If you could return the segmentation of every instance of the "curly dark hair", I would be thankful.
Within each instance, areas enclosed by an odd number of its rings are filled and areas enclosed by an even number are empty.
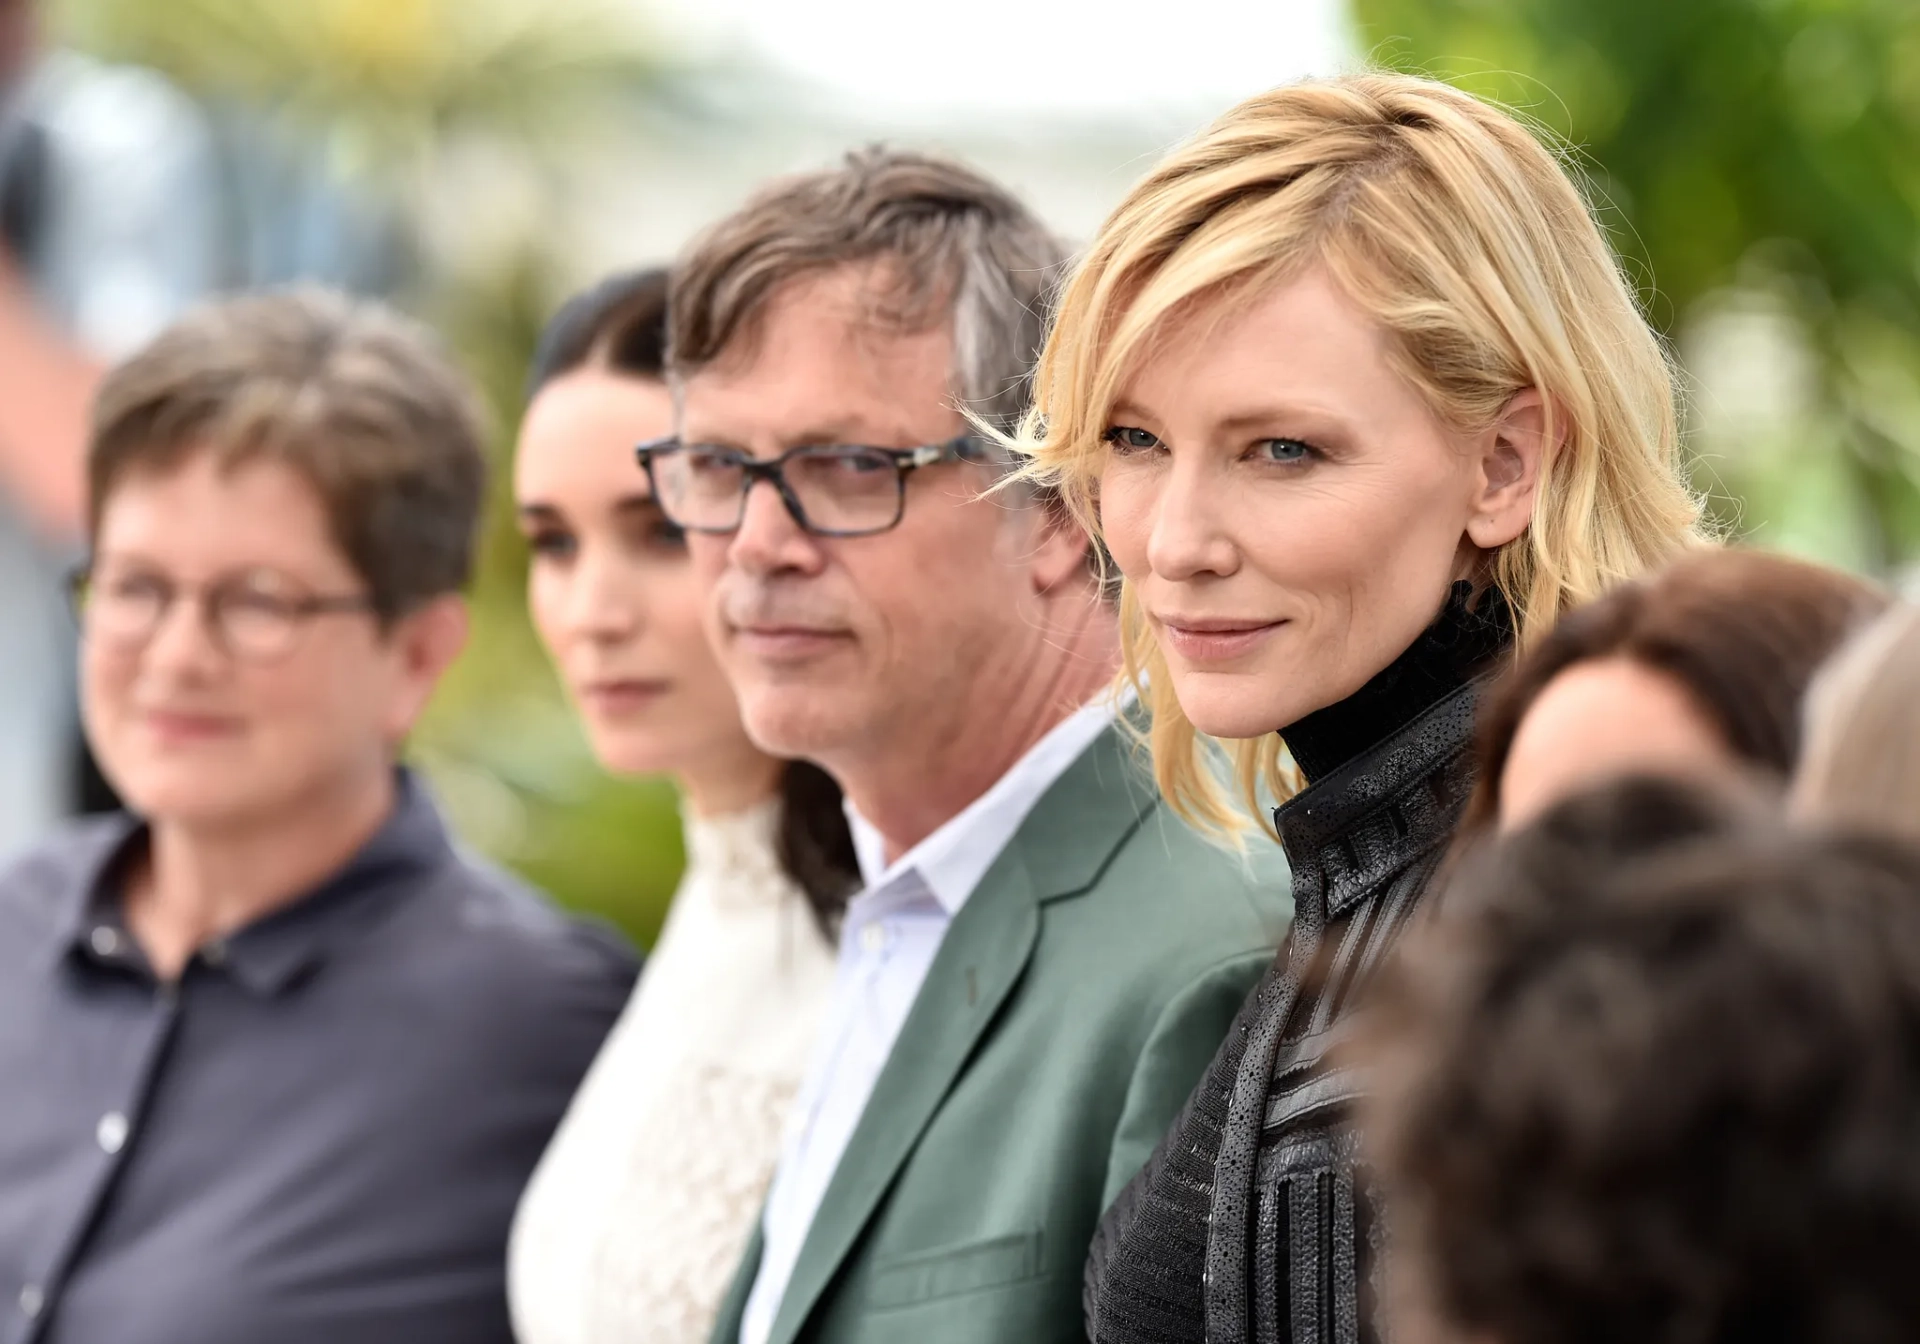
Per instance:
[[[1463,871],[1446,914],[1410,941],[1375,1022],[1382,1080],[1370,1131],[1411,1291],[1397,1302],[1409,1334],[1523,1344],[1867,1343],[1911,1339],[1920,1314],[1920,964],[1920,851],[1883,838],[1788,834],[1683,784],[1634,781],[1564,804]]]

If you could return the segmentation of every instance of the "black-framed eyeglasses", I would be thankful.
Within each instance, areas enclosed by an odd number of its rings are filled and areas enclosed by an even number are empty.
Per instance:
[[[242,573],[193,590],[155,573],[135,569],[98,575],[85,564],[69,574],[67,587],[70,606],[83,634],[129,650],[145,646],[158,631],[175,602],[184,595],[197,601],[203,628],[217,648],[232,657],[256,663],[274,661],[293,652],[303,628],[314,619],[331,614],[375,612],[374,601],[367,595],[314,595],[292,589],[285,580],[266,571]]]
[[[685,443],[673,436],[640,444],[635,453],[649,477],[655,502],[670,521],[691,532],[729,534],[741,526],[749,493],[757,481],[772,483],[790,516],[805,532],[828,537],[857,537],[886,532],[903,518],[907,476],[914,470],[950,460],[987,461],[986,443],[971,434],[940,443],[903,449],[847,445],[801,446],[772,459],[759,460],[735,448]]]

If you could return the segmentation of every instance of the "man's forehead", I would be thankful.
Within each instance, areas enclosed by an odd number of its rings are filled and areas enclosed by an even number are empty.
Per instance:
[[[951,381],[953,342],[947,322],[909,326],[887,307],[872,267],[842,267],[790,280],[769,297],[757,320],[719,358],[685,376],[679,391],[684,433],[700,436],[705,426],[747,424],[784,434],[818,437],[829,431],[915,438],[956,422]]]
[[[792,352],[794,345],[862,368],[933,359],[943,371],[953,347],[949,315],[915,300],[904,290],[888,264],[864,263],[805,273],[779,284],[765,299],[754,319],[745,324],[733,343],[710,367],[737,371]]]

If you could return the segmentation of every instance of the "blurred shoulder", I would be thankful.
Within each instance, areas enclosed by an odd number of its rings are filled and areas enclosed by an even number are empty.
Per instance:
[[[118,851],[142,828],[138,820],[127,813],[114,813],[68,822],[30,847],[0,864],[0,919],[12,923],[49,923],[62,917]]]
[[[623,937],[607,925],[568,914],[548,895],[467,848],[456,845],[412,909],[412,917],[432,926],[433,945],[442,948],[453,962],[473,973],[474,987],[491,996],[575,990],[614,1002],[614,1012],[634,982],[640,962]]]

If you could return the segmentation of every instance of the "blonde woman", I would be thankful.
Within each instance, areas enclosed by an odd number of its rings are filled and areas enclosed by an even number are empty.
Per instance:
[[[1920,838],[1920,607],[1907,603],[1894,608],[1850,643],[1825,667],[1809,693],[1803,756],[1793,787],[1793,808],[1798,814],[1846,825]]]
[[[1274,818],[1294,872],[1295,928],[1170,1135],[1106,1217],[1088,1269],[1089,1331],[1099,1343],[1353,1340],[1367,1335],[1380,1237],[1348,1117],[1356,1081],[1327,1062],[1348,1007],[1415,910],[1471,787],[1468,745],[1481,680],[1570,608],[1674,555],[1698,536],[1698,507],[1678,474],[1670,369],[1582,198],[1553,156],[1509,115],[1440,83],[1373,74],[1285,88],[1242,103],[1155,169],[1114,211],[1065,289],[1021,445],[1107,545],[1122,576],[1129,674],[1153,707],[1152,752],[1161,789],[1190,820],[1230,828],[1244,816],[1208,761],[1224,749],[1249,799],[1261,784],[1285,801]]]

